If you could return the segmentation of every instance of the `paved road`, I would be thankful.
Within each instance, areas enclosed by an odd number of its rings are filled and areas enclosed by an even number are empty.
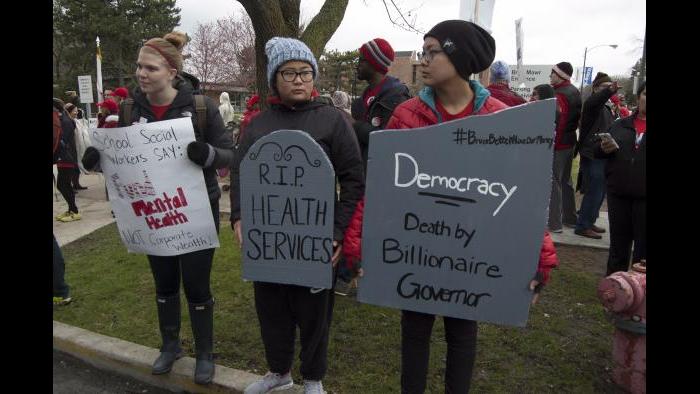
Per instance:
[[[97,369],[82,361],[67,354],[54,350],[53,355],[53,394],[60,394],[170,394],[170,391],[148,385],[136,380],[109,372]]]

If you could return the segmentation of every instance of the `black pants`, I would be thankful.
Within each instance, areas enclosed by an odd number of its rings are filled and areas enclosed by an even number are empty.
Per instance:
[[[289,372],[292,366],[297,325],[300,332],[301,351],[299,357],[301,362],[300,373],[305,380],[322,380],[327,370],[327,353],[329,333],[334,302],[334,290],[323,289],[316,293],[312,293],[309,287],[261,282],[254,282],[254,288],[256,309],[260,325],[268,365],[271,372],[283,374]]]
[[[432,329],[435,319],[435,315],[403,310],[401,322],[402,336],[402,344],[401,389],[403,394],[421,394],[425,392],[430,350],[430,340]],[[477,323],[474,321],[448,317],[444,317],[445,337],[447,344],[447,355],[445,377],[445,393],[468,393],[471,381],[472,371],[476,353]],[[431,388],[430,392],[437,392],[436,388]]]
[[[78,209],[75,202],[75,194],[72,187],[72,179],[75,169],[73,168],[66,168],[58,167],[57,188],[67,202],[69,211],[76,213],[78,213]]]
[[[78,188],[80,185],[79,179],[80,175],[80,170],[79,168],[75,168],[74,172],[72,175],[71,181],[73,188]]]
[[[65,270],[65,265],[61,250],[54,235],[53,236],[53,297],[68,297],[70,289],[66,283],[64,278]]]
[[[181,277],[186,297],[189,303],[204,303],[212,298],[210,287],[210,276],[215,248],[212,248],[174,256],[159,256],[147,255],[156,286],[156,294],[161,297],[169,297],[179,293]],[[217,233],[219,229],[219,201],[210,201]]]
[[[646,199],[640,199],[628,198],[608,193],[607,199],[610,230],[610,243],[607,272],[607,275],[620,271],[626,271],[629,269],[630,255],[632,255],[632,262],[638,262],[646,257]],[[635,252],[631,253],[633,242]]]

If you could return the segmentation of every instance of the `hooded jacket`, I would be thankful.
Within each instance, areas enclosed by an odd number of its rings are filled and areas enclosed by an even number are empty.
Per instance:
[[[420,91],[419,96],[397,106],[386,129],[412,129],[442,123],[441,116],[435,107],[434,91],[429,86]],[[343,252],[348,269],[353,270],[357,262],[361,261],[361,246],[364,197],[353,214],[351,222],[346,232]],[[545,231],[538,266],[536,277],[543,285],[548,283],[551,269],[559,265],[555,248],[549,233]],[[476,81],[469,81],[471,87],[475,94],[474,99],[474,111],[471,115],[482,115],[492,113],[507,108],[505,104],[491,97],[489,91]]]
[[[646,148],[647,132],[644,133],[639,143],[640,147],[636,148],[636,130],[634,126],[634,121],[638,115],[637,110],[631,116],[619,119],[613,123],[608,131],[619,146],[618,150],[609,154],[604,153],[598,144],[595,153],[597,158],[607,158],[605,173],[608,193],[623,197],[645,199],[646,195]]]
[[[175,87],[178,91],[177,95],[163,116],[161,121],[175,119],[190,116],[192,121],[196,140],[207,143],[214,149],[214,159],[210,166],[203,168],[203,173],[210,201],[218,201],[221,193],[216,176],[216,169],[228,167],[233,160],[233,142],[231,138],[226,136],[222,119],[215,103],[210,97],[205,97],[207,120],[207,130],[199,130],[192,86],[180,79]],[[138,123],[143,118],[149,123],[157,121],[145,94],[138,87],[133,94],[134,103],[131,113],[131,119],[127,120],[119,118],[119,127],[123,127]],[[120,113],[124,113],[123,104]]]
[[[220,96],[220,100],[219,111],[223,119],[224,125],[228,125],[230,122],[234,121],[234,110],[230,102],[229,96],[227,92],[222,92]]]
[[[398,79],[387,75],[379,93],[377,94],[366,112],[361,98],[354,101],[352,105],[352,112],[356,120],[353,125],[361,150],[364,168],[366,168],[368,157],[368,152],[369,134],[376,130],[385,129],[394,109],[403,102],[411,98],[408,88]],[[368,87],[365,92],[370,88]]]
[[[240,140],[237,154],[231,172],[231,221],[232,225],[241,218],[240,205],[240,165],[248,150],[256,141],[264,136],[281,129],[301,130],[307,133],[320,145],[332,164],[340,186],[340,198],[336,202],[334,212],[334,240],[342,242],[344,233],[357,204],[364,193],[364,176],[359,147],[351,126],[341,110],[314,100],[298,104],[291,108],[275,100],[268,100],[270,107],[253,118],[246,128]]]
[[[77,150],[75,142],[75,131],[76,127],[73,121],[65,110],[61,110],[58,116],[60,121],[61,129],[61,136],[58,151],[57,160],[56,164],[58,168],[77,168]]]

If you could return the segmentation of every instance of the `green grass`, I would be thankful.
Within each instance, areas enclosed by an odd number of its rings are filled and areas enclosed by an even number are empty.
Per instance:
[[[527,328],[503,327],[485,323],[479,323],[478,353],[473,376],[472,392],[477,393],[580,393],[619,392],[610,381],[612,329],[595,294],[608,252],[561,246],[557,248],[562,266],[553,272],[551,284],[544,290],[540,303],[531,309]],[[54,319],[89,330],[156,348],[160,346],[155,304],[154,284],[145,256],[127,253],[118,236],[116,225],[111,224],[63,248],[66,261],[66,279],[72,289],[73,303],[67,306],[54,308]],[[400,391],[400,311],[358,303],[348,297],[336,297],[329,348],[329,369],[323,385],[332,393],[396,393]],[[232,230],[223,224],[220,238],[223,246],[216,252],[211,278],[215,300],[215,348],[218,364],[262,374],[267,370],[253,300],[252,283],[241,281],[239,251],[232,241]],[[438,319],[433,331],[428,382],[429,392],[443,392],[444,359],[446,350],[442,320]],[[191,356],[193,344],[187,308],[183,307],[182,337],[185,349]],[[301,382],[296,358],[293,377]]]

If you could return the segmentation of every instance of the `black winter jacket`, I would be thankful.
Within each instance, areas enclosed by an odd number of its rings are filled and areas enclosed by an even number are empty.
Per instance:
[[[609,89],[604,89],[593,94],[584,102],[582,110],[581,121],[579,132],[578,151],[582,157],[594,158],[596,147],[601,144],[594,134],[606,132],[615,120],[613,113],[606,105],[607,101],[613,96],[614,92]]]
[[[61,110],[59,113],[59,117],[62,131],[61,134],[61,140],[59,144],[57,159],[57,167],[77,167],[77,150],[75,142],[75,130],[76,126],[74,121],[73,121],[65,110]]]
[[[231,205],[231,224],[241,219],[240,206],[240,186],[239,177],[240,165],[248,150],[257,140],[270,133],[280,129],[301,130],[309,134],[322,148],[332,164],[340,186],[340,199],[336,202],[334,212],[334,240],[341,241],[356,207],[364,192],[364,176],[358,142],[347,119],[340,110],[317,101],[311,101],[291,107],[281,104],[275,104],[255,117],[247,127],[239,144],[231,173],[230,191]]]
[[[634,198],[646,198],[646,147],[647,133],[644,133],[637,149],[635,149],[636,137],[636,131],[634,127],[634,121],[638,113],[636,111],[632,116],[616,120],[608,131],[619,146],[619,150],[608,154],[604,154],[599,144],[596,150],[596,158],[608,158],[606,166],[606,180],[608,193],[623,197]]]
[[[403,102],[411,98],[408,88],[399,80],[393,77],[387,76],[382,88],[370,105],[366,113],[362,101],[362,96],[354,101],[352,105],[352,110],[353,116],[357,119],[353,126],[360,146],[365,173],[368,159],[368,150],[369,134],[373,131],[384,129],[396,107]],[[379,121],[378,125],[371,123],[376,117]]]
[[[160,121],[180,118],[191,115],[196,140],[207,143],[213,147],[215,154],[213,162],[209,167],[203,168],[203,172],[208,194],[210,200],[217,201],[221,197],[221,193],[216,176],[216,169],[230,166],[233,160],[233,140],[226,135],[224,125],[216,104],[211,98],[205,97],[207,120],[207,130],[199,130],[192,88],[190,84],[180,80],[176,87],[178,91],[177,95]],[[131,114],[131,119],[127,121],[120,116],[119,127],[129,126],[139,122],[141,118],[146,119],[148,123],[157,121],[145,94],[137,87],[133,95],[134,103]],[[123,103],[119,113],[123,113]]]

